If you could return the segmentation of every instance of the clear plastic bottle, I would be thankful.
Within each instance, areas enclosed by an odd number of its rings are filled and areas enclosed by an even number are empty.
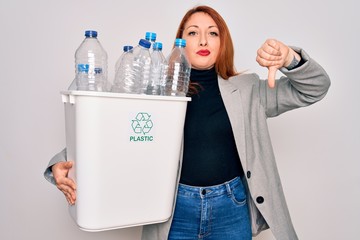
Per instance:
[[[155,32],[146,32],[145,37],[146,40],[150,42],[152,46],[153,46],[156,41],[157,35]]]
[[[129,93],[136,91],[136,87],[132,72],[133,54],[133,47],[131,46],[124,46],[123,48],[123,52],[122,54],[116,63],[115,68],[115,76],[111,90],[112,92]]]
[[[78,48],[75,53],[75,66],[76,74],[75,81],[77,90],[94,91],[106,91],[107,85],[107,54],[106,52],[97,38],[97,31],[87,30],[85,33],[85,38],[81,44]]]
[[[165,68],[163,78],[162,84],[164,84],[163,91],[160,95],[173,96],[186,96],[188,90],[190,78],[191,65],[186,54],[185,50],[186,44],[186,40],[179,38],[175,40],[175,45],[173,49],[169,55],[167,59],[167,64]]]
[[[133,53],[134,55],[132,68],[133,76],[135,80],[138,85],[137,91],[136,91],[132,93],[144,94],[147,92],[146,91],[150,75],[151,59],[150,53],[149,49],[151,44],[150,42],[144,39],[140,39],[139,44],[134,48]]]
[[[127,52],[132,51],[133,47],[134,46],[129,45],[125,45],[124,47],[123,45],[123,51],[122,53],[116,62],[115,67],[115,73],[116,73],[122,60],[124,56]]]
[[[162,49],[162,43],[160,42],[155,42],[153,45],[153,50],[151,54],[151,60],[150,77],[147,88],[146,94],[151,95],[160,95],[161,91],[160,88],[164,67],[166,63],[166,60],[163,54]]]

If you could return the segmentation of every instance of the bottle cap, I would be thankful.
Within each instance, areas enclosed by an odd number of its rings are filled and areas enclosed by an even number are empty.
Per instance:
[[[127,45],[123,47],[123,51],[126,52],[130,51],[132,48],[133,50],[133,46]]]
[[[150,48],[151,44],[150,42],[144,39],[140,39],[139,44],[141,46],[146,48]]]
[[[163,50],[162,49],[162,43],[160,42],[155,42],[153,45],[153,49]]]
[[[156,33],[152,32],[146,32],[145,37],[146,40],[151,41],[155,41],[156,39],[156,35],[157,37]]]
[[[175,46],[184,47],[186,46],[186,40],[185,39],[177,38],[175,41]]]
[[[97,35],[97,31],[91,30],[86,30],[85,32],[85,36],[88,37],[95,37],[96,39]]]

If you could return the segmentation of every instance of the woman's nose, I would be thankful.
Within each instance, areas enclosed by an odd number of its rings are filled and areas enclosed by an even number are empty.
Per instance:
[[[201,36],[200,40],[200,44],[199,42],[200,46],[207,46],[208,42],[207,44],[207,40],[206,36]]]

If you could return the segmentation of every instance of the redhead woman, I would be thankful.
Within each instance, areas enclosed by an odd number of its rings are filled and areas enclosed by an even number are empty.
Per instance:
[[[188,11],[183,18],[178,29],[176,37],[186,39],[186,52],[192,66],[190,79],[191,81],[189,93],[192,99],[188,104],[185,122],[183,156],[180,162],[177,190],[172,217],[167,222],[143,226],[142,240],[188,240],[193,239],[216,240],[248,240],[269,227],[275,238],[281,240],[294,240],[298,239],[290,218],[278,172],[267,126],[267,118],[275,117],[287,111],[310,105],[324,98],[330,86],[330,80],[324,69],[301,48],[289,46],[275,39],[267,39],[257,52],[256,60],[260,66],[268,68],[269,74],[266,80],[261,80],[257,74],[236,73],[234,62],[234,49],[229,30],[223,18],[213,9],[207,6],[198,6]],[[44,176],[54,183],[65,195],[70,204],[74,204],[76,198],[74,182],[66,176],[72,166],[72,162],[66,162],[66,153],[64,149],[51,160]],[[285,76],[278,79],[274,79],[279,69]]]

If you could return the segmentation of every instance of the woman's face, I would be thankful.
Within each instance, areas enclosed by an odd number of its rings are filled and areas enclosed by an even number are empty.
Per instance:
[[[196,69],[201,70],[209,69],[213,67],[216,61],[219,52],[220,46],[220,40],[219,31],[218,27],[212,18],[207,13],[201,12],[197,12],[190,17],[185,25],[182,38],[186,40],[186,45],[185,49],[188,57],[191,64],[192,68]]]

